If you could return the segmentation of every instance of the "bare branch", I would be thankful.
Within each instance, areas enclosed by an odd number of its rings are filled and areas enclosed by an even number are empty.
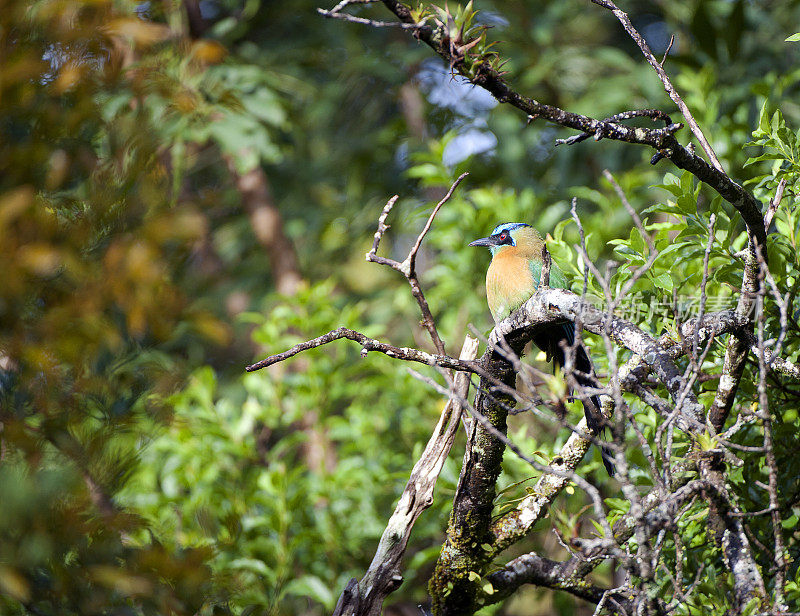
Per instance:
[[[461,182],[470,173],[464,172],[457,178],[443,198],[437,203],[409,253],[402,265],[403,269],[408,271],[410,276],[416,276],[416,257],[424,238],[430,229],[434,219],[440,209],[451,197],[457,187]]]
[[[601,121],[604,123],[611,123],[638,117],[646,117],[655,121],[660,120],[664,121],[665,125],[664,129],[674,133],[681,129],[683,125],[679,123],[673,123],[671,119],[665,112],[655,109],[645,109],[641,110],[633,110],[619,113],[608,117]],[[603,132],[600,131],[593,134],[586,132],[581,133],[565,139],[556,139],[554,145],[573,145],[592,137],[597,141],[603,139]]]
[[[373,244],[365,259],[369,262],[369,261],[382,263],[376,253],[383,235],[388,230],[389,226],[385,224],[389,214],[399,198],[399,195],[395,195],[389,199],[383,209],[378,219],[377,229],[374,235]],[[390,263],[385,264],[390,264],[392,260],[386,260]]]
[[[783,194],[787,183],[785,178],[780,180],[780,181],[776,189],[775,195],[769,206],[768,210],[765,216],[765,231],[768,232],[774,216],[782,200]]]
[[[667,47],[665,51],[662,59],[660,63],[662,67],[665,63],[669,53],[671,50],[675,40],[675,37],[673,33],[670,37],[670,40]]]
[[[452,196],[456,188],[469,173],[465,172],[456,179],[446,194],[435,207],[409,253],[402,263],[388,258],[377,256],[376,252],[383,234],[388,228],[385,221],[397,200],[397,196],[393,197],[387,203],[380,216],[372,247],[366,255],[366,260],[388,266],[403,274],[409,283],[413,295],[419,305],[422,316],[422,322],[429,334],[438,353],[445,356],[446,350],[438,332],[429,306],[423,292],[416,273],[416,257],[425,236],[428,232],[438,211]]]
[[[332,18],[368,26],[381,28],[388,27],[395,27],[408,30],[416,30],[419,26],[415,24],[408,24],[400,22],[388,22],[368,19],[356,16],[346,13],[339,12],[338,7],[342,7],[351,2],[346,3],[340,2],[334,9],[328,10],[320,8],[316,9],[317,13],[327,18]],[[358,2],[365,5],[368,2]]]
[[[788,571],[788,563],[784,550],[783,531],[778,498],[778,472],[773,440],[772,421],[769,409],[766,381],[767,368],[765,358],[765,324],[764,301],[765,289],[762,283],[757,301],[757,311],[758,383],[759,413],[763,423],[763,439],[768,477],[769,508],[771,512],[774,542],[775,584],[775,608],[785,608],[785,587]],[[782,329],[775,351],[779,352],[786,326],[785,313],[785,305],[781,305]],[[765,279],[769,273],[766,264],[761,262],[761,274]],[[778,193],[782,193],[782,186],[778,186]],[[779,201],[777,194],[775,201]]]
[[[351,329],[341,327],[317,338],[300,343],[284,352],[273,355],[246,367],[247,372],[252,372],[286,360],[301,352],[327,344],[340,339],[348,339],[359,343],[362,347],[362,357],[371,351],[377,351],[393,358],[447,368],[459,371],[481,373],[480,368],[476,362],[456,359],[445,355],[435,355],[413,348],[399,347],[384,343]]]
[[[800,381],[800,366],[780,357],[777,357],[770,349],[764,348],[763,354],[768,368],[783,375],[791,377]],[[762,354],[762,350],[759,349],[757,345],[752,345],[750,349],[757,357]]]
[[[589,583],[581,576],[576,576],[573,559],[561,563],[532,552],[515,558],[500,570],[489,575],[488,579],[495,591],[492,599],[492,603],[505,599],[525,583],[563,591],[592,602],[599,604],[608,591]],[[623,609],[611,612],[620,614],[631,613],[629,599],[622,593],[613,593],[613,598],[623,605]]]

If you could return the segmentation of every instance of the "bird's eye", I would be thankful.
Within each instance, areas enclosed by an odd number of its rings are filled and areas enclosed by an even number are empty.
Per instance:
[[[500,236],[500,239],[503,240],[507,239],[507,237],[508,237],[506,232],[502,232]]]

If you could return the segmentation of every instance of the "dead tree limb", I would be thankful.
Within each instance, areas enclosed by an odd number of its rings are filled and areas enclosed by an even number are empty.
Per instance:
[[[360,582],[353,578],[341,596],[334,612],[334,616],[376,616],[381,613],[383,602],[388,595],[399,587],[403,579],[400,563],[409,539],[413,525],[420,514],[432,504],[435,484],[455,438],[462,411],[461,400],[466,398],[469,385],[467,374],[460,373],[455,377],[454,390],[424,451],[412,470],[408,483],[383,533],[376,553],[368,570]],[[467,335],[460,356],[463,361],[473,361],[477,355],[478,341]]]

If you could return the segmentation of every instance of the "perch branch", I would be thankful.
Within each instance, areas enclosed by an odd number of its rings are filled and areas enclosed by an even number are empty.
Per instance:
[[[581,316],[583,328],[593,333],[600,334],[607,333],[614,342],[632,351],[641,357],[652,369],[676,401],[681,400],[683,379],[669,354],[649,335],[630,322],[617,317],[608,318],[606,313],[582,302],[580,296],[562,289],[549,289],[545,291],[538,291],[524,304],[522,308],[497,325],[490,338],[494,343],[501,335],[509,341],[509,336],[515,337],[529,335],[533,327],[542,323],[563,320],[575,321],[577,315],[582,308]],[[692,391],[682,395],[681,413],[691,418],[703,420],[703,408]]]

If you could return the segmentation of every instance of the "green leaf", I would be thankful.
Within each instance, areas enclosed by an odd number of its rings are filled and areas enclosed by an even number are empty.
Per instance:
[[[646,246],[645,241],[641,233],[637,227],[632,227],[630,234],[630,247],[639,254],[642,255],[646,252]]]
[[[599,536],[603,537],[604,535],[605,537],[605,531],[602,525],[596,520],[592,518],[588,518],[594,527]]]
[[[698,444],[703,451],[707,451],[712,449],[715,447],[716,443],[715,439],[706,431],[698,435],[697,438]]]
[[[748,158],[744,164],[744,166],[748,166],[752,164],[766,160],[785,160],[785,155],[778,153],[767,153],[754,157]]]
[[[286,587],[286,593],[302,597],[307,597],[321,604],[330,610],[334,607],[335,598],[332,589],[318,577],[313,575],[305,575],[288,583]]]
[[[768,135],[770,131],[769,122],[768,105],[768,101],[765,100],[760,110],[758,123],[756,131],[753,132],[754,139]]]
[[[652,278],[653,281],[657,287],[668,292],[672,291],[674,286],[673,281],[670,275],[666,272]]]
[[[604,499],[604,503],[612,509],[617,510],[624,512],[628,511],[630,507],[630,501],[624,499],[613,497],[609,497]]]

